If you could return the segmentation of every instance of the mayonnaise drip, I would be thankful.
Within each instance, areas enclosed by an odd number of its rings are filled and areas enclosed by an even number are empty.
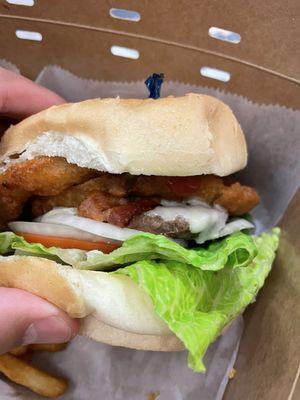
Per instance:
[[[164,200],[161,201],[161,205],[145,213],[147,216],[158,216],[167,221],[173,221],[180,217],[186,221],[192,234],[200,233],[194,238],[196,242],[201,243],[209,239],[217,237],[221,229],[225,227],[228,216],[228,214],[226,210],[219,206],[211,206],[197,198],[192,198],[184,202],[172,202]]]

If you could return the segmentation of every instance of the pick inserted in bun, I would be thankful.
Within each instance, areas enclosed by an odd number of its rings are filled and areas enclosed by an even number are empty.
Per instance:
[[[20,160],[31,159],[40,155],[65,157],[69,163],[112,173],[123,173],[153,175],[184,176],[207,174],[225,176],[244,168],[247,162],[247,153],[245,139],[239,124],[229,107],[217,99],[209,96],[191,93],[181,97],[167,97],[156,100],[150,99],[94,99],[72,104],[66,104],[52,107],[28,118],[7,130],[0,144],[0,167],[4,168],[11,163]]]

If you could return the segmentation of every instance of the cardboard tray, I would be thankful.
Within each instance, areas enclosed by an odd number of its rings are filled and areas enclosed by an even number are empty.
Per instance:
[[[300,70],[296,53],[299,42],[299,1],[291,0],[287,4],[279,0],[272,0],[244,2],[233,0],[229,3],[225,0],[182,1],[178,2],[155,0],[150,2],[122,1],[109,1],[51,0],[51,4],[46,0],[37,0],[32,7],[9,4],[6,0],[0,0],[0,18],[1,56],[15,63],[26,76],[34,78],[44,65],[58,64],[80,76],[97,79],[118,80],[133,80],[142,79],[154,70],[164,70],[169,80],[173,80],[217,87],[246,96],[255,101],[269,103],[276,103],[300,109],[299,90]],[[208,35],[208,29],[213,26],[223,28],[239,33],[243,40],[238,44],[214,39]],[[199,74],[200,66],[208,66],[230,72],[231,78],[229,82],[222,82],[203,77]],[[112,18],[109,12],[112,7],[136,11],[140,13],[141,19],[137,22],[128,21]],[[113,56],[110,51],[112,44],[139,50],[140,56],[137,61]],[[17,29],[42,33],[42,42],[36,42],[18,39],[15,33]]]
[[[32,7],[9,4],[6,0],[0,0],[0,57],[16,64],[24,75],[34,79],[44,65],[57,64],[82,77],[107,80],[126,81],[142,79],[154,71],[164,71],[169,79],[205,86],[217,87],[223,90],[243,95],[258,103],[278,104],[300,110],[300,67],[299,63],[300,13],[300,3],[296,0],[285,2],[278,0],[253,1],[221,0],[181,1],[154,0],[147,2],[138,2],[130,0],[83,1],[77,0],[37,0]],[[300,333],[300,238],[300,191],[298,191],[281,221],[283,233],[276,263],[270,276],[256,303],[246,311],[246,327],[242,340],[236,366],[239,375],[228,384],[225,400],[252,400],[300,399],[299,363]],[[211,27],[223,28],[240,34],[242,39],[238,44],[218,40],[209,36],[207,31]],[[201,76],[199,71],[203,65],[229,72],[232,77],[227,83]],[[136,22],[112,18],[110,12],[111,7],[136,11],[140,14],[141,20]],[[139,50],[139,58],[134,60],[115,56],[110,52],[113,45]],[[15,36],[17,29],[38,32],[42,35],[42,41],[21,40]]]

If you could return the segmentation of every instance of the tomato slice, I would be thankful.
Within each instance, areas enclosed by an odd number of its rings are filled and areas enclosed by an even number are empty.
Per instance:
[[[85,250],[89,251],[90,250],[100,250],[104,253],[109,253],[119,247],[120,247],[120,244],[112,243],[108,243],[101,241],[97,242],[66,238],[62,237],[48,236],[33,234],[28,233],[16,232],[16,234],[22,236],[27,242],[32,243],[39,243],[47,247],[51,247],[53,246],[68,249],[68,248]]]

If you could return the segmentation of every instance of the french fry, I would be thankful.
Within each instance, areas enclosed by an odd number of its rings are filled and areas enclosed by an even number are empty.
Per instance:
[[[14,348],[9,351],[9,353],[15,356],[21,356],[25,354],[28,350],[28,346],[26,345],[22,345],[24,346],[19,346]]]
[[[148,400],[156,400],[159,395],[159,392],[150,392],[148,395]]]
[[[50,397],[51,398],[60,396],[66,392],[68,385],[67,381],[65,379],[56,377],[45,372],[31,365],[25,361],[7,353],[7,354],[0,355],[0,371],[8,378],[14,382],[24,386],[30,389],[36,393],[46,397]]]
[[[33,344],[29,345],[29,350],[34,351],[57,352],[64,350],[67,345],[67,343],[48,344],[44,343],[46,344]]]

